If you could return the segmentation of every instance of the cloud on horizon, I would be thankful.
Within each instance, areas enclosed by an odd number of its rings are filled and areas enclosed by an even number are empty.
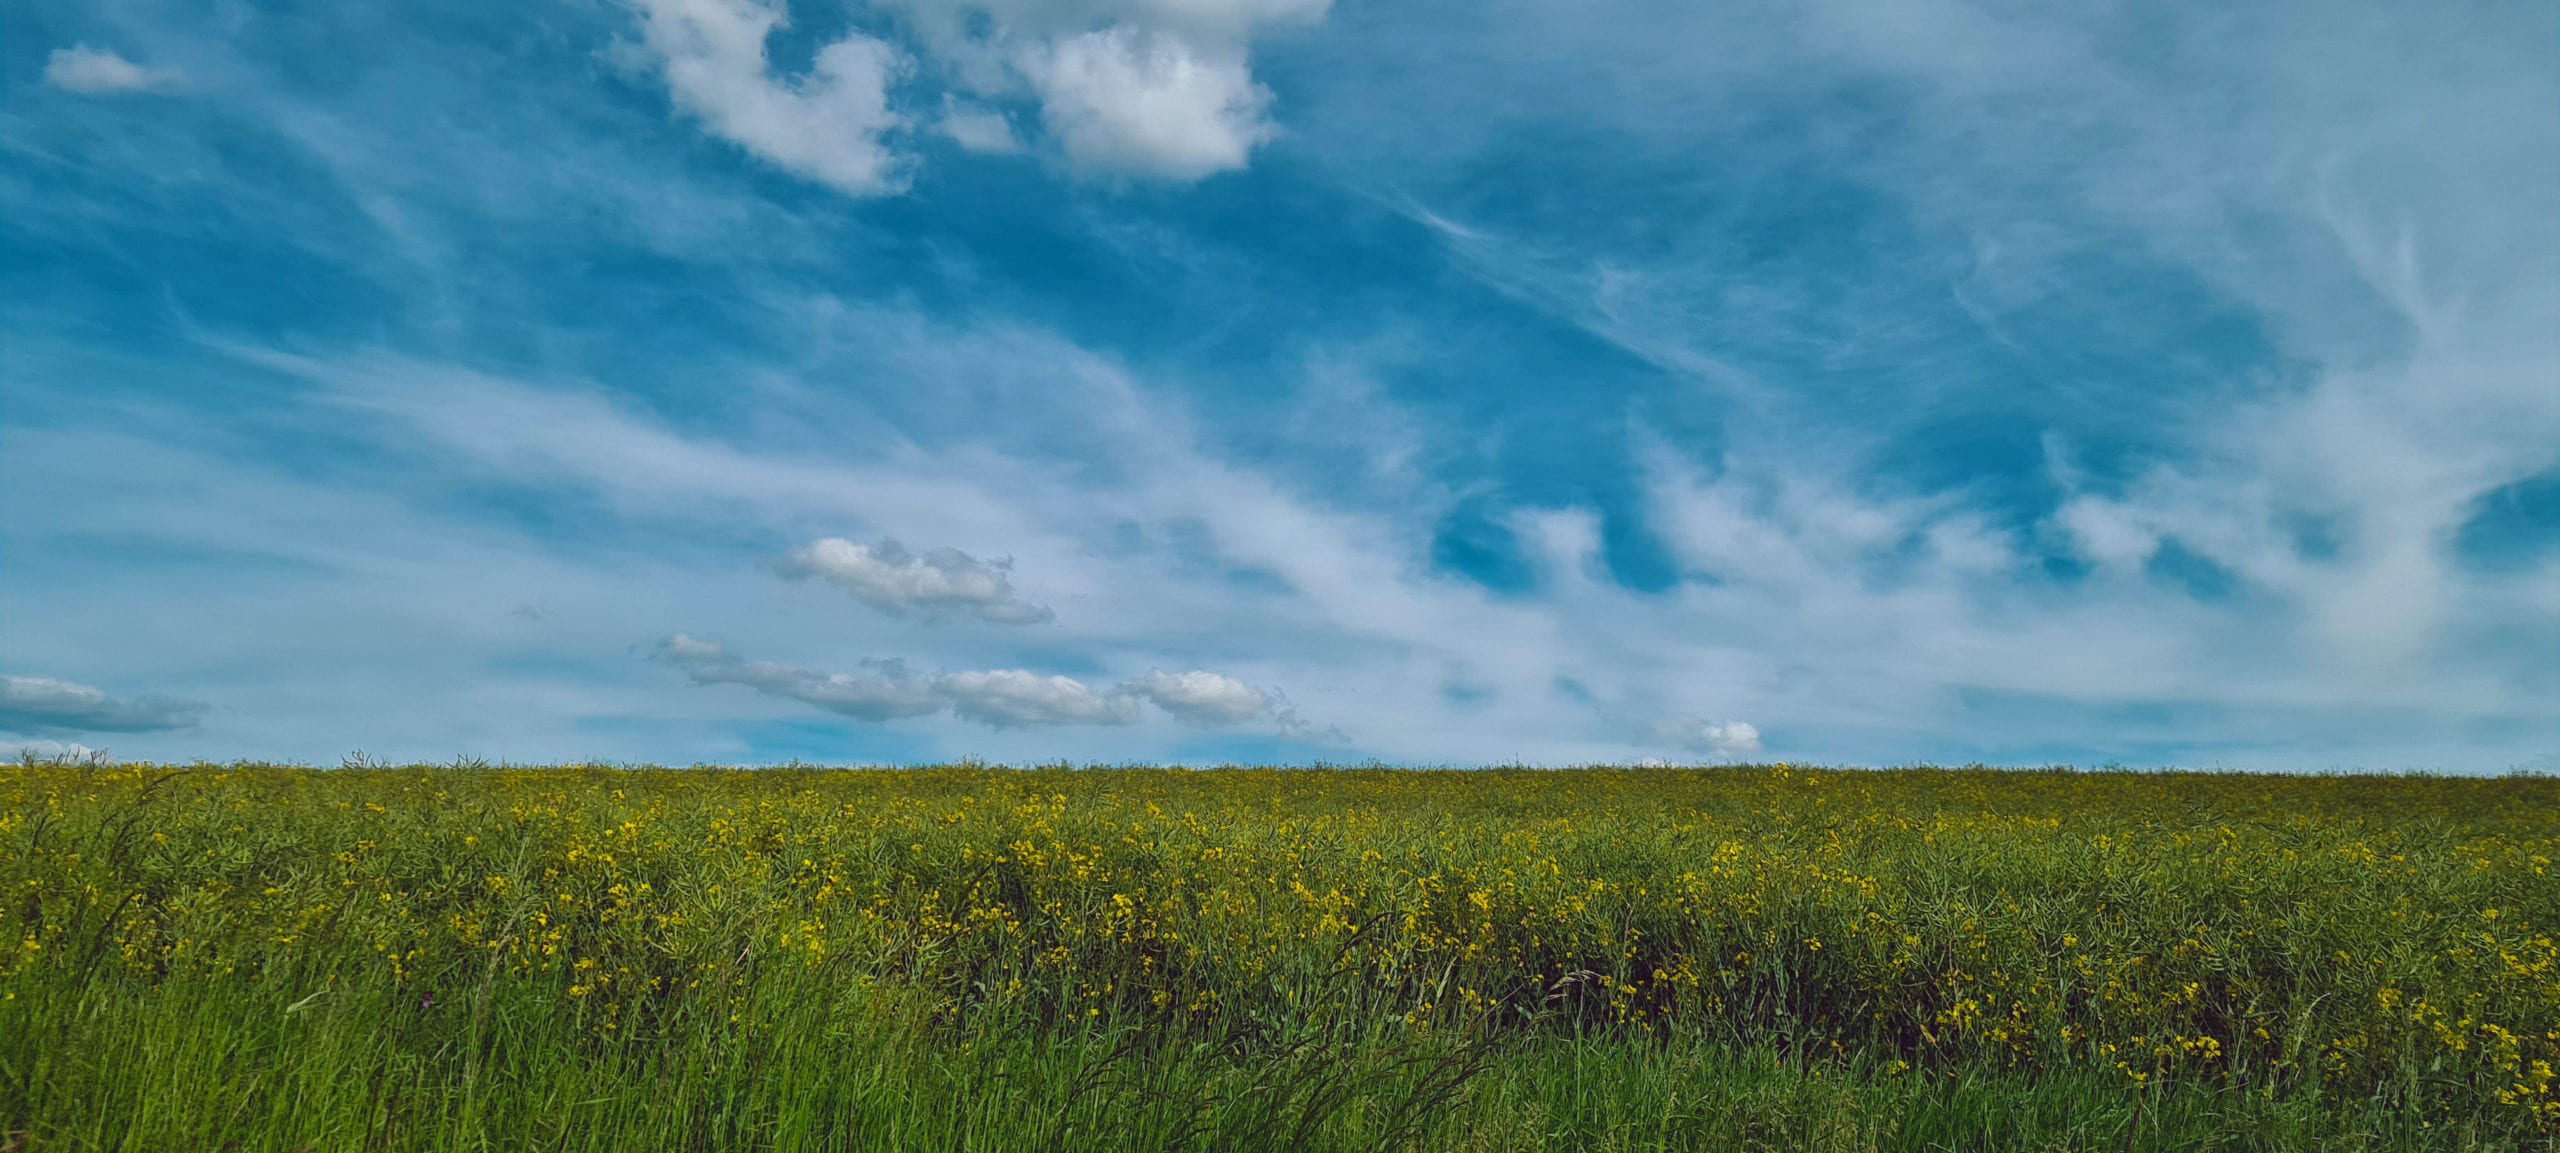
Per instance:
[[[1239,726],[1274,713],[1274,698],[1233,678],[1198,670],[1175,673],[1156,672],[1115,685],[1096,687],[1071,677],[1009,669],[916,674],[898,660],[864,661],[859,673],[834,673],[734,658],[722,642],[677,634],[660,643],[655,656],[683,670],[696,685],[735,684],[870,723],[926,716],[947,710],[959,718],[999,729],[1059,726],[1127,726],[1141,721],[1141,703],[1153,703],[1179,722],[1198,727]]]
[[[1657,732],[1661,740],[1703,755],[1716,762],[1731,763],[1748,761],[1758,757],[1763,752],[1757,728],[1746,722],[1736,721],[1713,722],[1693,719],[1666,723]]]
[[[51,678],[0,676],[0,732],[32,737],[88,733],[144,733],[188,729],[198,724],[206,705],[160,697],[118,698],[94,687]]]

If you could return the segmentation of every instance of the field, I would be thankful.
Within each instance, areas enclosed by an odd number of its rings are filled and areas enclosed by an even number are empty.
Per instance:
[[[2560,780],[1766,768],[1533,771],[410,769],[24,766],[0,768],[0,1106],[1,1147],[47,1150],[798,1149],[2548,1149],[2560,1133]]]

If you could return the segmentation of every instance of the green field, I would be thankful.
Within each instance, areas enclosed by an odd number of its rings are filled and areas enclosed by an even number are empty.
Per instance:
[[[15,942],[0,964],[0,1147],[67,1150],[750,1149],[2547,1149],[2560,1131],[2559,780],[1764,768],[1531,771],[415,769],[23,766],[0,768],[0,909]]]

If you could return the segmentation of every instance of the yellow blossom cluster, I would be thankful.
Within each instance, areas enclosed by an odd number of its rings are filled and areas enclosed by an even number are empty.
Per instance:
[[[493,991],[547,995],[594,1036],[642,1036],[746,1017],[755,998],[897,988],[951,1019],[1002,1014],[1048,1029],[1140,1020],[1173,1030],[1224,1017],[1353,1004],[1408,1029],[1674,1031],[1784,1046],[1810,1059],[1868,1056],[1895,1075],[1964,1063],[2111,1070],[2131,1083],[2175,1078],[2484,1101],[2560,1127],[2560,888],[2546,872],[2560,849],[2560,784],[2547,780],[1760,769],[1527,771],[547,769],[16,766],[0,773],[0,914],[17,943],[0,956],[0,990],[111,981],[179,991],[199,983],[384,984],[425,1009],[483,1015]]]

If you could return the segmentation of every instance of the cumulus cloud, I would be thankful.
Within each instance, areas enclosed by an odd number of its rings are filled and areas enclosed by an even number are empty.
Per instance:
[[[1177,721],[1201,727],[1233,726],[1271,714],[1290,732],[1304,726],[1291,711],[1279,716],[1274,697],[1235,679],[1206,671],[1155,674],[1102,688],[1071,677],[1010,669],[917,674],[895,661],[865,661],[863,673],[840,674],[736,658],[720,642],[676,634],[658,645],[657,657],[682,669],[696,684],[735,684],[863,720],[882,721],[949,711],[960,718],[1000,729],[1069,726],[1117,726],[1141,721],[1143,703],[1152,702]]]
[[[761,0],[634,0],[642,16],[643,40],[656,59],[676,104],[699,118],[710,132],[783,169],[827,183],[854,196],[896,192],[904,186],[903,165],[882,139],[900,123],[889,106],[888,87],[904,66],[902,54],[885,42],[854,32],[820,49],[807,75],[781,78],[772,73],[766,50],[768,36],[789,22],[783,4]]]
[[[150,732],[187,728],[196,724],[205,707],[201,704],[156,697],[116,698],[97,688],[49,678],[0,676],[0,732],[34,735],[85,732]]]
[[[1196,670],[1178,673],[1153,672],[1130,683],[1131,689],[1182,721],[1205,725],[1240,724],[1272,710],[1274,701],[1265,693],[1231,677]]]
[[[43,76],[47,83],[61,90],[86,95],[131,93],[166,89],[178,80],[175,70],[141,66],[117,54],[81,44],[55,50],[50,54]]]
[[[1170,3],[1148,0],[891,0],[915,33],[926,69],[883,40],[854,32],[820,50],[807,75],[776,76],[765,48],[770,35],[790,22],[786,0],[629,0],[642,18],[642,42],[677,103],[713,133],[777,166],[857,195],[891,194],[904,188],[910,161],[889,143],[898,132],[933,131],[974,152],[1002,154],[1024,148],[1009,115],[990,101],[1034,98],[1057,154],[1079,175],[1192,181],[1247,165],[1252,151],[1279,131],[1268,116],[1273,94],[1250,74],[1249,41],[1263,25],[1321,21],[1330,0]],[[945,85],[937,112],[905,116],[892,106],[889,89],[902,82]]]
[[[954,548],[936,548],[917,556],[892,538],[868,547],[840,538],[824,538],[787,555],[778,566],[783,574],[794,578],[817,577],[843,588],[865,603],[890,614],[964,612],[995,624],[1030,624],[1048,622],[1055,616],[1049,608],[1014,596],[1009,580],[1010,560],[982,561]]]
[[[54,763],[105,763],[109,750],[95,748],[76,742],[63,742],[49,739],[19,742],[14,752],[18,760]]]
[[[1267,28],[1318,23],[1328,14],[1327,0],[909,0],[929,40],[944,45],[946,54],[969,62],[970,83],[987,90],[1026,89],[1040,102],[1042,123],[1071,169],[1082,175],[1191,181],[1247,166],[1254,149],[1279,133],[1269,114],[1274,96],[1250,72],[1252,40]],[[949,32],[975,13],[994,26],[992,37],[955,37]]]
[[[737,684],[771,695],[796,700],[849,717],[874,722],[930,714],[947,707],[932,680],[914,676],[894,661],[877,663],[856,674],[829,673],[763,662],[746,662],[731,656],[720,642],[675,634],[660,645],[657,655],[682,669],[696,684]]]
[[[1137,702],[1123,692],[1098,690],[1071,677],[1036,674],[1020,670],[954,672],[937,678],[937,685],[957,716],[999,728],[1059,725],[1118,725],[1138,720]]]
[[[1177,35],[1120,27],[1090,32],[1039,46],[1023,54],[1020,67],[1042,99],[1043,121],[1073,167],[1086,172],[1148,175],[1185,181],[1244,167],[1253,148],[1277,132],[1266,116],[1272,93],[1252,79],[1242,47],[1200,47]]]
[[[1655,734],[1658,740],[1697,752],[1717,761],[1728,762],[1745,761],[1762,753],[1760,734],[1755,726],[1743,721],[1711,721],[1688,719],[1669,722],[1657,727]]]

